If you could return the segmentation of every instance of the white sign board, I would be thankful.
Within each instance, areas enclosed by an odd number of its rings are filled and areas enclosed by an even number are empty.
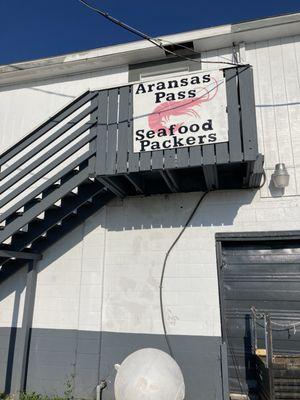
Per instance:
[[[141,152],[170,149],[224,142],[228,141],[228,121],[226,109],[226,92],[225,79],[221,70],[205,72],[196,72],[157,81],[133,84],[133,152]]]

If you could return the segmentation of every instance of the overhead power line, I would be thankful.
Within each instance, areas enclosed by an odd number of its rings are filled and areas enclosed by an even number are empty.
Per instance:
[[[234,62],[221,61],[201,60],[197,60],[181,54],[179,54],[167,48],[163,44],[163,39],[153,38],[147,34],[123,22],[108,14],[108,13],[93,6],[84,0],[77,0],[82,4],[103,17],[113,23],[141,38],[148,41],[154,45],[158,47],[167,53],[171,54],[182,59],[194,62],[201,64],[203,63],[214,64],[222,64],[234,66],[239,66],[244,64],[232,63]],[[176,46],[186,49],[190,50],[192,53],[200,55],[202,54],[184,45],[176,43],[171,42],[167,41]]]

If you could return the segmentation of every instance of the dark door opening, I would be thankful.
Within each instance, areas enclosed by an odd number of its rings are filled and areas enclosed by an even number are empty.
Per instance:
[[[285,239],[277,234],[256,234],[217,235],[218,262],[222,328],[223,339],[227,343],[229,392],[246,395],[256,400],[258,394],[256,362],[252,347],[253,333],[252,328],[251,309],[252,305],[257,309],[271,314],[275,320],[300,322],[300,234],[292,237],[290,231]],[[273,340],[274,354],[300,354],[300,326],[293,329],[273,329]],[[265,348],[263,323],[257,330],[259,347]]]

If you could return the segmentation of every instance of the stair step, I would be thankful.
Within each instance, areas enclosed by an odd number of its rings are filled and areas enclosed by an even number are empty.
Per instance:
[[[92,203],[88,202],[82,204],[78,209],[74,209],[71,213],[64,218],[54,221],[54,225],[51,225],[51,221],[49,228],[44,231],[38,238],[33,239],[32,244],[36,247],[37,243],[45,243],[45,240],[49,239],[53,239],[53,232],[59,232],[64,223],[66,219],[69,223],[71,219],[72,220],[76,220],[78,211],[79,211],[93,207]],[[34,233],[36,229],[40,230],[42,226],[46,224],[52,218],[55,220],[57,213],[53,210],[46,210],[45,215],[45,219],[43,220],[36,219],[32,221],[29,225],[28,234]],[[26,238],[25,232],[18,232],[12,236],[12,245],[18,247],[24,245],[24,241]],[[70,198],[65,200],[73,201]],[[39,238],[42,241],[38,242]],[[46,234],[46,236],[41,236]]]
[[[17,211],[6,218],[5,222],[5,226],[1,226],[0,229],[1,230],[3,231],[10,223],[14,221],[18,218],[22,216],[25,213],[22,211]],[[23,233],[22,234],[27,232],[28,230],[28,224],[25,225],[21,227],[15,234],[21,232],[19,233]]]
[[[85,161],[79,165],[79,171],[80,171],[87,167],[88,163],[88,160]]]
[[[20,236],[24,236],[24,234],[28,233],[28,230],[19,230],[15,232],[12,236],[13,238],[15,235]]]
[[[35,198],[31,200],[24,205],[24,211],[26,211],[35,205],[41,202],[43,200],[40,198]]]
[[[46,236],[40,236],[40,237],[36,239],[36,240],[32,242],[31,248],[34,252],[37,248],[43,244],[43,245],[47,243],[48,237]]]
[[[76,215],[72,214],[70,214],[63,220],[61,225],[56,224],[56,225],[51,227],[47,232],[47,236],[45,237],[40,237],[33,241],[32,248],[32,250],[40,252],[41,250],[42,252],[44,248],[49,242],[51,243],[55,242],[64,230],[66,225],[73,224],[71,223],[76,223],[77,217]]]
[[[61,218],[57,218],[58,213],[63,209],[60,206],[45,210],[44,219],[40,219],[36,218],[29,223],[28,228],[28,236],[33,239],[28,239],[34,243],[40,238],[44,241],[48,237],[43,237],[42,235],[48,234],[49,229],[53,228],[53,226],[60,226],[61,222]],[[12,238],[12,245],[16,247],[22,246],[26,245],[26,235],[23,234],[23,232],[16,232]],[[36,229],[39,233],[38,232],[39,237],[37,239],[35,233]],[[47,225],[49,227],[47,230]]]
[[[11,238],[15,240],[12,245],[6,245],[6,247],[17,251],[21,251],[29,247],[31,252],[32,251],[42,252],[59,240],[67,233],[78,226],[80,223],[93,214],[93,212],[105,205],[110,200],[115,196],[108,192],[99,192],[94,194],[90,193],[90,198],[94,199],[93,204],[88,202],[78,204],[78,215],[70,214],[63,216],[62,212],[52,210],[53,215],[56,214],[60,215],[60,219],[56,221],[56,225],[51,225],[51,221],[48,221],[48,217],[46,215],[46,220],[40,220],[36,219],[30,223],[29,232],[23,236],[20,232]],[[12,270],[11,266],[18,267],[20,261],[16,260],[11,260],[7,262],[8,269],[10,274]],[[4,263],[4,268],[6,268],[6,260]],[[40,236],[46,233],[46,236]],[[73,202],[70,198],[69,202]],[[38,232],[34,232],[37,228]]]
[[[84,194],[86,190],[90,188],[93,184],[94,185],[96,184],[92,181],[88,182],[85,182],[79,185],[78,188],[78,194]]]
[[[71,191],[69,192],[65,195],[64,196],[61,200],[62,200],[62,203],[64,199],[72,197],[70,198],[74,197],[73,198],[78,196],[78,194]]]
[[[73,193],[61,199],[61,206],[57,206],[53,208],[48,208],[44,213],[44,219],[34,218],[28,225],[28,234],[20,232],[13,234],[12,239],[12,247],[15,250],[21,250],[30,245],[32,250],[42,251],[55,242],[66,232],[75,227],[88,216],[92,215],[93,209],[105,204],[113,197],[110,193],[102,191],[102,185],[97,183],[91,184],[87,181],[86,190],[79,195]]]
[[[10,223],[14,221],[16,219],[24,214],[24,213],[20,211],[16,211],[18,212],[15,212],[6,218],[5,222],[6,226]]]
[[[28,231],[22,231],[20,230],[16,232],[12,235],[11,240],[11,245],[14,246],[17,241],[22,240],[23,240],[23,239],[28,233]]]
[[[19,231],[25,233],[29,232],[28,231],[28,224],[26,224],[26,225],[22,227]]]
[[[93,179],[89,178],[84,181],[80,183],[79,187],[88,185],[92,185],[96,183],[95,182]]]
[[[64,223],[63,220],[61,225],[56,225],[52,227],[48,230],[47,235],[48,239],[50,239],[54,236],[56,235],[57,236],[62,229],[63,223]]]
[[[9,245],[11,245],[12,237],[10,237],[8,238],[2,242],[2,244]]]
[[[26,232],[19,230],[14,233],[13,236],[17,235],[22,236],[26,233],[30,232],[31,230],[37,228],[35,227],[44,221],[45,220],[36,217],[32,221],[31,220],[27,226],[28,228]]]
[[[49,187],[42,192],[42,197],[44,198],[51,193],[60,187],[60,184],[56,183],[49,186]]]
[[[80,172],[77,170],[71,170],[71,171],[64,175],[61,179],[61,184],[65,183],[66,182],[70,179],[72,178]]]
[[[57,210],[61,209],[61,206],[55,205],[57,204],[52,204],[49,208],[48,207],[46,211],[49,210]]]
[[[32,251],[37,251],[39,252],[48,247],[48,245],[49,241],[56,241],[59,236],[61,235],[61,230],[62,230],[58,225],[58,230],[55,231],[55,235],[54,232],[50,233],[54,228],[47,232],[47,236],[45,237],[40,237],[33,241],[31,248]],[[52,236],[54,234],[54,240]]]

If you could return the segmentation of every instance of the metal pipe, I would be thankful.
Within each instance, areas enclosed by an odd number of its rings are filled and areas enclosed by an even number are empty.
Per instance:
[[[107,387],[107,383],[105,379],[102,379],[98,385],[97,384],[96,391],[96,400],[102,400],[102,396],[103,390]]]

